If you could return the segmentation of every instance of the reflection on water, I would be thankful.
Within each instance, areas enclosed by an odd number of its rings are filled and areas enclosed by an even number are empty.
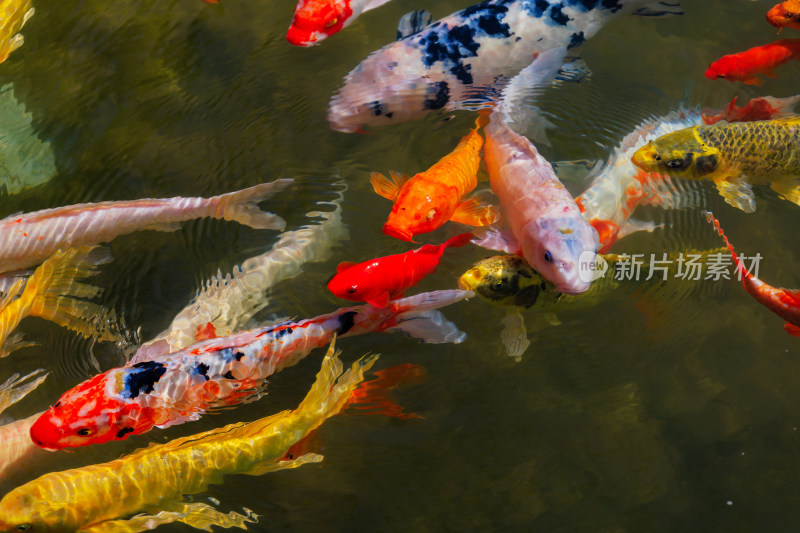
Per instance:
[[[348,360],[370,351],[383,353],[376,369],[407,362],[427,368],[426,382],[391,392],[405,410],[422,416],[408,420],[343,414],[327,422],[311,445],[326,458],[321,464],[261,477],[231,476],[196,500],[219,499],[222,512],[251,509],[262,517],[250,529],[421,531],[462,530],[589,531],[794,531],[800,495],[800,369],[797,340],[785,334],[780,320],[753,301],[736,281],[722,280],[687,291],[621,291],[591,307],[558,311],[559,325],[532,332],[532,344],[519,364],[508,358],[498,338],[505,311],[475,299],[443,310],[469,336],[463,344],[434,346],[376,333],[339,342]],[[0,65],[0,84],[14,84],[0,95],[0,116],[23,109],[4,135],[26,156],[19,161],[41,172],[10,171],[37,181],[0,196],[0,216],[87,201],[218,194],[289,176],[296,180],[269,209],[286,219],[288,231],[311,223],[306,214],[337,198],[337,180],[346,181],[341,215],[350,235],[325,262],[307,263],[302,273],[271,288],[270,303],[255,319],[317,316],[343,304],[323,288],[339,263],[406,251],[409,247],[380,233],[390,207],[370,189],[369,171],[421,172],[451,150],[475,120],[467,113],[435,115],[363,135],[331,132],[325,117],[328,101],[344,75],[369,53],[393,39],[397,21],[407,10],[427,8],[438,18],[470,4],[470,0],[390,3],[369,13],[316,48],[293,48],[283,40],[295,4],[241,0],[224,0],[214,5],[195,0],[67,0],[40,6],[25,27],[25,44]],[[616,18],[578,50],[592,72],[590,80],[547,89],[539,104],[554,127],[541,151],[550,161],[603,160],[624,135],[645,119],[675,110],[682,100],[719,109],[734,97],[791,96],[800,88],[800,68],[790,62],[761,88],[705,79],[706,65],[723,54],[776,40],[775,30],[762,19],[772,1],[682,0],[685,16],[666,19]],[[163,331],[206,280],[272,248],[278,234],[209,219],[185,223],[179,232],[140,232],[118,238],[109,246],[114,258],[92,282],[104,287],[103,299],[142,340]],[[114,344],[89,342],[40,319],[28,319],[19,330],[39,343],[0,361],[1,379],[45,367],[48,380],[3,415],[20,420],[47,407],[66,389],[123,361]],[[0,483],[1,493],[48,471],[111,460],[136,448],[236,422],[253,420],[299,404],[319,368],[322,351],[272,379],[265,398],[185,425],[26,464]],[[758,212],[749,216],[726,205],[710,187],[703,196],[741,252],[763,255],[759,277],[776,286],[800,287],[794,206],[763,186],[755,189]],[[667,212],[653,209],[643,212],[665,228],[624,238],[612,251],[647,254],[719,247],[720,241],[698,211]],[[457,276],[488,253],[469,247],[448,251],[436,273],[420,283],[419,291],[455,287]],[[571,165],[567,187],[577,195],[590,165]],[[460,230],[448,224],[423,240],[438,243]],[[56,166],[47,171],[46,150],[52,150]]]

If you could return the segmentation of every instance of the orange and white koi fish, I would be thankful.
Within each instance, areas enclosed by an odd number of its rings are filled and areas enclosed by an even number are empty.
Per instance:
[[[718,220],[709,212],[704,212],[707,219],[723,239],[729,250],[739,272],[740,272],[743,285],[747,293],[751,295],[755,300],[785,320],[784,328],[786,332],[794,336],[800,337],[800,290],[796,290],[773,287],[760,280],[748,271],[736,254],[732,245],[724,233]]]
[[[117,236],[145,229],[172,231],[177,229],[179,223],[196,218],[209,217],[231,220],[259,229],[283,229],[285,222],[276,215],[259,210],[256,204],[288,186],[294,180],[280,179],[239,191],[209,198],[187,197],[81,204],[10,216],[0,221],[0,272],[7,272],[35,265],[52,255],[56,250],[110,241]]]
[[[101,292],[99,288],[77,281],[97,273],[97,266],[107,260],[107,256],[97,252],[96,247],[84,246],[64,252],[58,251],[38,267],[30,278],[18,278],[4,296],[0,298],[0,356],[8,355],[13,350],[27,344],[9,338],[11,333],[26,316],[37,316],[73,330],[87,337],[96,336],[99,340],[120,341],[124,338],[109,327],[110,317],[100,306],[84,299],[94,297]]]
[[[24,40],[23,35],[19,32],[35,11],[30,0],[9,0],[4,2],[0,6],[0,62],[5,61],[9,55],[23,44]]]
[[[486,226],[499,219],[499,209],[495,206],[487,205],[474,196],[465,198],[477,185],[477,174],[480,163],[480,151],[484,141],[478,131],[485,119],[479,118],[474,129],[462,139],[456,148],[427,170],[411,177],[391,172],[392,179],[388,179],[382,174],[375,172],[371,174],[371,183],[376,193],[395,202],[382,233],[409,242],[418,234],[434,231],[450,220],[473,226]]]
[[[800,0],[787,0],[776,5],[769,10],[766,15],[767,21],[775,27],[779,28],[778,33],[785,27],[795,29],[800,29]]]
[[[36,444],[51,449],[81,446],[119,440],[148,431],[155,427],[165,427],[199,419],[203,413],[215,407],[239,403],[259,392],[265,378],[296,363],[316,348],[324,346],[336,335],[342,337],[382,331],[402,331],[410,336],[432,343],[461,342],[467,336],[435,310],[473,295],[471,291],[448,290],[425,293],[394,301],[383,309],[368,305],[346,308],[315,318],[252,329],[226,337],[208,339],[175,353],[158,352],[166,343],[157,343],[140,350],[125,366],[112,369],[83,382],[65,393],[31,428],[31,437]]]
[[[140,450],[107,463],[47,474],[11,491],[0,500],[0,533],[27,531],[143,531],[165,523],[178,521],[206,530],[212,525],[244,527],[253,518],[235,512],[224,514],[205,503],[186,503],[185,496],[205,492],[210,484],[220,484],[226,474],[260,475],[269,472],[321,461],[321,456],[310,453],[288,460],[287,451],[343,408],[366,371],[373,365],[377,356],[362,358],[343,374],[343,364],[330,346],[315,381],[305,398],[295,410],[288,410],[248,423],[237,423]]]
[[[749,85],[763,85],[763,79],[757,76],[760,74],[764,76],[774,78],[778,76],[774,73],[775,68],[791,60],[800,58],[800,39],[783,39],[772,43],[755,47],[740,53],[726,55],[711,64],[704,74],[708,79],[726,79],[730,81],[740,81]]]
[[[309,47],[316,44],[347,27],[363,12],[379,7],[391,0],[299,0],[296,6],[292,22],[287,32],[286,38],[292,45]]]

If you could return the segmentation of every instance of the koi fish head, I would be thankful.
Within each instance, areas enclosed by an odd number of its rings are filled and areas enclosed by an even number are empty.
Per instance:
[[[471,290],[489,302],[500,305],[510,305],[530,307],[535,304],[542,290],[546,290],[549,284],[540,274],[533,270],[522,257],[515,255],[503,255],[486,258],[480,261],[472,268],[465,272],[458,280],[458,286],[463,290]]]
[[[159,363],[146,362],[130,367],[116,368],[94,377],[63,394],[58,401],[37,419],[31,427],[30,434],[32,441],[39,446],[48,449],[59,449],[89,445],[124,439],[131,435],[144,432],[154,427],[153,409],[141,406],[137,398],[142,393],[148,392],[147,381],[160,371],[155,365],[164,366]]]
[[[707,177],[718,169],[720,162],[720,154],[718,150],[707,145],[697,138],[693,127],[663,135],[639,149],[632,157],[632,162],[638,167],[648,172],[656,172],[686,179],[702,179]]]
[[[459,198],[454,198],[451,188],[438,182],[425,182],[425,186],[415,187],[407,187],[397,199],[383,228],[383,234],[406,241],[411,241],[415,235],[431,232],[445,224],[451,217]]]
[[[349,23],[353,13],[348,0],[300,0],[296,7],[292,23],[287,32],[286,38],[293,45],[306,47],[311,46],[338,32]]]
[[[52,486],[45,483],[32,482],[16,488],[4,496],[0,502],[0,533],[23,533],[76,531],[86,524],[78,523],[80,519],[74,509],[74,503],[66,499],[53,498],[51,493],[42,489]]]
[[[787,8],[788,1],[777,5],[776,5],[767,12],[766,17],[767,21],[772,25],[779,28],[787,27],[795,29],[800,29],[800,4],[794,4],[797,9],[793,8]]]
[[[546,217],[530,221],[523,230],[521,242],[522,255],[534,269],[555,286],[556,290],[569,294],[577,294],[588,290],[592,280],[583,280],[580,271],[582,261],[592,261],[597,251],[599,242],[597,231],[580,217],[570,216],[566,212],[564,217]]]
[[[385,281],[391,282],[391,280],[381,280],[370,274],[370,265],[377,264],[377,260],[364,265],[350,265],[346,263],[340,265],[338,272],[327,284],[327,288],[337,297],[356,302],[367,302],[379,307],[385,307],[389,300],[389,293],[383,285]]]

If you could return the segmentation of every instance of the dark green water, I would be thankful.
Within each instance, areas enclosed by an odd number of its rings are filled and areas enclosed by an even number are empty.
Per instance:
[[[255,530],[638,532],[651,531],[796,531],[800,505],[800,341],[784,333],[780,319],[754,302],[736,282],[706,282],[681,292],[619,293],[591,308],[560,312],[561,325],[541,330],[519,364],[506,357],[498,338],[504,311],[473,300],[444,310],[470,336],[462,345],[426,346],[396,335],[374,334],[340,342],[346,360],[380,351],[379,369],[410,361],[427,368],[426,382],[393,393],[399,404],[423,417],[405,421],[344,413],[326,422],[313,446],[325,462],[260,477],[232,476],[208,493],[226,511],[248,508],[262,516]],[[391,205],[371,192],[369,171],[413,173],[425,169],[452,149],[474,120],[466,113],[444,123],[436,116],[363,135],[331,132],[325,117],[328,99],[351,67],[394,37],[396,21],[408,10],[427,8],[438,18],[472,3],[396,1],[360,17],[353,26],[312,49],[293,48],[283,39],[295,4],[291,1],[227,0],[212,6],[197,0],[65,0],[41,4],[24,29],[25,44],[0,66],[0,85],[13,81],[16,98],[30,110],[36,134],[52,144],[58,173],[48,184],[0,198],[0,216],[87,201],[218,194],[281,177],[295,177],[297,184],[263,206],[287,218],[290,230],[308,222],[304,214],[335,195],[330,184],[342,177],[347,183],[343,214],[352,236],[328,263],[308,265],[303,274],[276,287],[273,306],[259,316],[311,317],[343,305],[323,288],[338,262],[405,251],[406,245],[379,232]],[[670,112],[688,92],[692,103],[720,107],[734,96],[789,96],[799,92],[800,70],[795,62],[779,68],[780,77],[758,88],[703,78],[707,64],[721,55],[776,40],[775,31],[762,18],[772,1],[684,0],[686,16],[652,21],[627,17],[614,20],[579,50],[593,72],[592,80],[545,94],[545,108],[558,128],[542,151],[550,160],[599,159],[644,117]],[[174,233],[140,232],[112,241],[113,261],[96,281],[106,289],[103,300],[146,340],[164,329],[207,277],[268,249],[277,236],[223,221],[193,221]],[[42,320],[28,318],[20,330],[40,344],[0,361],[1,376],[45,367],[50,379],[5,414],[18,419],[48,407],[67,388],[124,360],[111,345],[95,345]],[[0,485],[0,493],[48,471],[106,461],[139,447],[297,406],[319,367],[321,352],[273,378],[266,398],[192,423],[28,465]],[[739,250],[764,256],[759,277],[776,286],[799,287],[796,207],[763,188],[756,189],[759,212],[745,216],[711,195],[710,204]],[[698,212],[672,214],[670,229],[626,238],[613,251],[654,253],[721,244]],[[453,288],[458,275],[487,253],[473,247],[454,250],[420,289]],[[448,225],[425,239],[437,243],[457,230]],[[577,194],[586,184],[574,180],[566,184]],[[163,531],[189,530],[172,524]],[[800,37],[788,29],[780,37]]]

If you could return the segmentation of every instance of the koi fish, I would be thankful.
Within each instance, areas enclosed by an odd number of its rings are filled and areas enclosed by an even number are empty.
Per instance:
[[[0,500],[0,532],[39,531],[141,531],[176,520],[205,530],[214,525],[243,527],[253,519],[237,513],[224,514],[203,503],[185,503],[184,496],[205,492],[210,484],[220,484],[226,474],[261,475],[265,473],[321,461],[321,456],[312,453],[287,460],[286,451],[341,410],[378,356],[359,359],[343,374],[343,365],[330,346],[314,383],[305,398],[295,410],[288,410],[248,423],[237,423],[142,449],[107,463],[46,474],[11,491]],[[154,514],[136,514],[143,511]],[[121,520],[135,514],[134,518]]]
[[[357,132],[364,126],[396,123],[417,119],[432,111],[443,109],[458,109],[468,101],[480,101],[488,94],[496,93],[503,83],[530,63],[537,53],[559,47],[576,47],[592,36],[609,20],[623,14],[650,16],[682,13],[677,2],[654,2],[650,0],[488,0],[457,12],[383,47],[369,56],[346,76],[344,85],[332,99],[327,118],[335,131]]]
[[[330,256],[333,248],[348,237],[348,229],[342,222],[341,211],[342,194],[328,204],[335,206],[333,211],[314,211],[307,213],[307,217],[319,217],[321,222],[283,233],[269,251],[248,259],[224,276],[220,272],[205,283],[193,301],[177,314],[168,328],[149,343],[164,339],[168,342],[170,352],[177,351],[197,341],[220,336],[227,336],[241,329],[256,313],[268,306],[270,300],[266,295],[269,289],[281,281],[301,273],[304,263],[326,261]]]
[[[714,182],[727,203],[746,212],[754,212],[756,207],[751,184],[764,184],[769,182],[771,188],[787,200],[800,205],[800,187],[796,181],[800,173],[800,117],[742,123],[723,123],[689,128],[670,133],[650,142],[635,153],[631,159],[634,164],[645,171],[664,173],[677,178],[690,179],[706,179]]]
[[[0,23],[0,62],[5,61],[12,52],[21,46],[24,42],[23,34],[19,33],[25,24],[35,12],[31,0],[10,0],[2,5],[2,20]]]
[[[370,260],[358,264],[345,262],[337,266],[337,273],[326,286],[337,297],[353,301],[364,301],[375,307],[382,308],[386,307],[392,299],[400,297],[410,288],[435,271],[446,248],[463,246],[470,243],[473,236],[470,232],[455,236],[439,245],[428,244],[411,251]]]
[[[729,122],[747,122],[785,118],[793,115],[793,109],[800,99],[800,95],[792,97],[784,98],[775,98],[771,96],[752,98],[744,108],[736,106],[737,97],[733,98],[722,110],[718,111],[704,109],[702,115],[703,123],[707,125],[714,124],[722,120]]]
[[[800,0],[787,0],[776,5],[769,10],[766,15],[767,21],[774,26],[779,28],[778,33],[785,27],[796,29],[800,29]]]
[[[427,170],[412,177],[391,172],[392,180],[377,172],[371,173],[371,183],[376,193],[395,202],[383,230],[384,234],[406,241],[411,241],[415,235],[434,231],[450,220],[468,225],[483,226],[493,223],[500,217],[497,207],[483,203],[476,197],[463,198],[477,186],[477,174],[480,163],[480,150],[484,140],[478,132],[480,124],[476,122],[476,127],[462,139],[455,149]]]
[[[39,446],[52,449],[82,446],[122,439],[148,431],[155,427],[166,427],[197,419],[210,408],[238,403],[257,394],[265,378],[299,361],[314,349],[329,343],[334,335],[341,337],[381,331],[402,331],[411,336],[431,343],[460,342],[467,336],[434,310],[471,296],[469,291],[452,290],[430,292],[391,302],[386,308],[379,309],[369,305],[347,308],[311,319],[263,327],[237,333],[227,337],[209,339],[175,353],[163,353],[166,341],[141,349],[125,366],[112,369],[87,380],[68,391],[34,423],[30,432],[32,440]]]
[[[574,294],[586,291],[591,284],[579,276],[579,258],[588,261],[594,256],[598,247],[598,232],[585,221],[572,196],[558,179],[550,163],[543,158],[529,140],[513,131],[505,122],[506,114],[502,99],[494,110],[485,129],[486,139],[484,150],[484,158],[492,189],[499,198],[504,220],[511,231],[511,235],[485,234],[475,244],[512,253],[519,253],[562,292]],[[553,77],[561,64],[565,48],[544,52],[519,75],[530,80],[530,86],[535,86]]]
[[[723,78],[732,81],[740,81],[749,85],[763,85],[763,79],[756,76],[760,74],[772,78],[778,77],[774,72],[775,68],[793,59],[800,57],[800,39],[783,39],[776,42],[752,48],[743,52],[724,56],[710,65],[704,75],[710,79],[719,79]]]
[[[287,41],[296,46],[312,46],[340,31],[354,22],[357,17],[364,12],[381,6],[390,0],[299,0],[295,8],[293,19],[286,35]]]
[[[110,241],[117,236],[145,229],[165,231],[174,231],[180,222],[203,217],[209,217],[235,221],[257,229],[283,229],[285,222],[276,215],[259,210],[256,204],[288,186],[294,180],[280,179],[239,191],[209,198],[192,198],[178,197],[167,199],[148,199],[128,201],[81,204],[10,216],[0,221],[0,273],[24,268],[38,264],[59,249]]]
[[[704,211],[706,218],[713,226],[724,241],[741,276],[742,283],[746,292],[752,296],[755,300],[785,320],[784,328],[786,332],[793,336],[800,337],[800,290],[796,290],[772,287],[751,274],[745,267],[735,252],[733,247],[724,233],[719,222],[710,212]]]
[[[84,300],[96,296],[101,292],[99,288],[77,281],[98,273],[97,266],[108,259],[97,252],[96,247],[85,246],[65,252],[58,251],[38,267],[30,278],[18,278],[11,288],[0,300],[0,356],[7,355],[14,350],[27,344],[10,338],[10,334],[26,316],[37,316],[73,330],[87,337],[93,336],[103,341],[120,341],[124,338],[110,326],[113,316],[94,303]]]
[[[38,414],[0,426],[0,446],[3,450],[3,454],[0,454],[0,481],[4,480],[8,473],[18,467],[21,462],[29,460],[39,454],[47,454],[33,443],[29,435],[30,426],[41,413]],[[23,398],[35,389],[47,378],[48,374],[42,369],[38,369],[22,377],[16,373],[0,385],[0,413]]]

